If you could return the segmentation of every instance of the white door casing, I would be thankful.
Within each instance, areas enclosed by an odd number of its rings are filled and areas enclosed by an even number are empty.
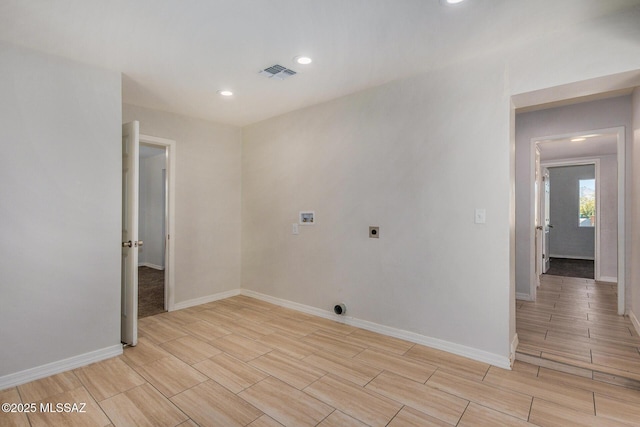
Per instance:
[[[535,268],[534,272],[535,278],[533,285],[531,287],[531,293],[530,298],[535,301],[536,295],[536,288],[540,286],[540,275],[542,274],[543,266],[542,262],[543,258],[543,246],[542,242],[543,236],[543,219],[541,203],[541,193],[543,186],[540,162],[540,149],[535,145],[534,171],[535,175],[534,186],[534,225],[535,229],[534,233],[535,239]]]

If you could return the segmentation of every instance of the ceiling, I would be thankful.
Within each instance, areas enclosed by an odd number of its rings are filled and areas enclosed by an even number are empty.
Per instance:
[[[459,5],[445,6],[436,0],[1,0],[0,5],[0,40],[121,72],[123,73],[123,102],[238,126],[242,126],[418,73],[489,50],[497,50],[553,32],[577,32],[585,21],[640,5],[640,0],[467,0]],[[297,71],[297,75],[282,81],[267,78],[257,72],[276,63]],[[308,54],[314,62],[306,66],[294,64],[293,57]],[[234,90],[234,96],[225,99],[216,92],[222,89]]]
[[[559,160],[581,158],[609,155],[617,153],[617,133],[599,134],[588,134],[582,135],[574,135],[570,137],[566,137],[541,141],[537,142],[537,145],[540,150],[540,157],[541,161]],[[582,136],[587,138],[581,141],[571,141]]]
[[[145,143],[141,143],[139,147],[139,157],[145,159],[143,158],[148,158],[156,156],[156,155],[165,154],[165,150],[164,148],[160,148],[156,146],[144,144]]]

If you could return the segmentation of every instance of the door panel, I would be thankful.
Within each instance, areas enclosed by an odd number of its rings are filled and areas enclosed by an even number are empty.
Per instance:
[[[543,199],[543,207],[542,211],[543,215],[543,228],[544,233],[543,244],[543,271],[544,274],[550,269],[550,231],[552,227],[550,223],[550,188],[549,171],[547,167],[542,170],[544,190]]]
[[[530,296],[535,299],[535,293],[536,287],[540,286],[540,276],[543,272],[543,232],[542,195],[543,187],[542,174],[540,162],[540,151],[537,146],[535,149],[535,163],[534,200],[534,214],[535,236],[535,288],[532,284]]]
[[[122,134],[122,247],[121,282],[122,305],[121,318],[121,342],[134,346],[137,344],[138,286],[138,226],[139,142],[139,123],[135,121],[123,125]]]

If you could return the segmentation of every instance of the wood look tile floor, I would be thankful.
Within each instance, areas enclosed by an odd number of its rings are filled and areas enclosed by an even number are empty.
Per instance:
[[[291,426],[349,427],[376,426],[562,426],[571,425],[616,426],[640,425],[640,391],[518,361],[510,371],[415,344],[301,313],[242,296],[238,296],[183,310],[149,317],[140,322],[138,346],[124,349],[124,355],[1,391],[1,403],[86,403],[85,413],[0,413],[0,426],[243,426],[258,427]],[[525,307],[518,319],[531,319],[523,335],[533,341],[561,342],[568,331],[576,330],[579,346],[565,345],[556,351],[563,357],[582,357],[584,344],[594,340],[597,360],[604,364],[613,358],[616,369],[634,369],[635,358],[629,344],[634,335],[624,336],[624,324],[599,306],[594,312],[575,307],[555,313],[556,303],[542,302],[540,313]],[[598,326],[598,338],[591,336],[589,323],[578,322],[554,326],[553,314],[575,317],[584,313],[583,322],[592,322],[591,315],[605,316]],[[546,322],[554,334],[540,332],[540,322]],[[584,299],[588,306],[591,291],[585,283]],[[608,335],[606,325],[611,325],[618,334]],[[611,342],[616,346],[615,351],[607,351]],[[555,351],[550,346],[539,353]]]
[[[524,301],[516,301],[516,325],[519,341],[516,359],[526,362],[607,382],[612,382],[640,390],[640,337],[628,317],[617,315],[617,284],[598,282],[591,279],[584,279],[542,275],[536,302]]]

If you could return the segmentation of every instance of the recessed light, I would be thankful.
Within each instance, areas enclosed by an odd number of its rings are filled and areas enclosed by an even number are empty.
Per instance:
[[[218,94],[225,97],[229,97],[233,95],[233,92],[229,90],[220,90],[219,89]]]
[[[295,62],[302,65],[307,65],[311,63],[312,61],[313,60],[309,57],[305,56],[296,56],[294,59]]]
[[[465,0],[440,0],[441,4],[446,5],[455,5],[463,2]]]
[[[583,137],[580,138],[574,138],[569,141],[574,142],[579,142],[584,141],[587,139]]]

